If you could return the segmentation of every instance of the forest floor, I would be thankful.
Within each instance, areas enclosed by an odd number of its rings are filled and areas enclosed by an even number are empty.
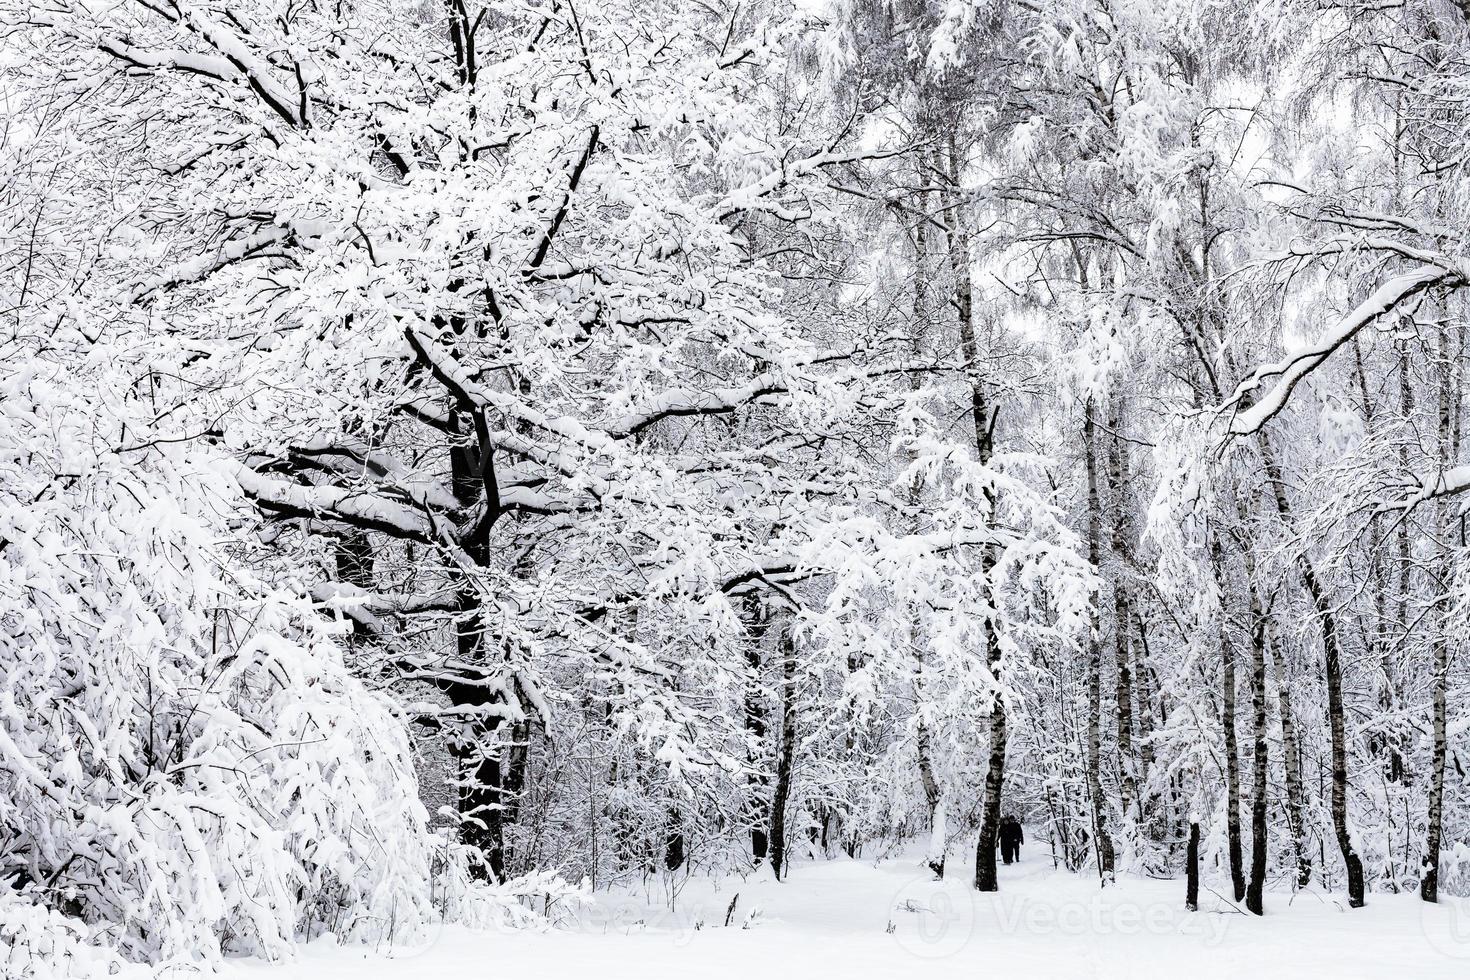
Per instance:
[[[1248,916],[1203,887],[1199,913],[1183,910],[1183,881],[1127,877],[1103,890],[1095,880],[1054,869],[1049,853],[1033,844],[1017,865],[1000,867],[1001,893],[981,896],[969,887],[970,863],[953,854],[951,878],[935,882],[915,855],[875,862],[843,859],[797,863],[785,883],[759,878],[686,882],[670,909],[667,892],[656,884],[646,891],[600,894],[554,931],[481,932],[448,926],[422,946],[385,952],[315,942],[292,964],[231,961],[224,974],[232,980],[374,980],[513,977],[627,979],[649,978],[779,980],[789,977],[893,978],[1058,977],[1167,977],[1174,980],[1226,977],[1249,980],[1275,976],[1347,978],[1401,976],[1470,977],[1470,899],[1428,907],[1413,895],[1370,894],[1367,909],[1348,912],[1340,895],[1268,892],[1266,918]],[[739,895],[727,928],[727,910]]]

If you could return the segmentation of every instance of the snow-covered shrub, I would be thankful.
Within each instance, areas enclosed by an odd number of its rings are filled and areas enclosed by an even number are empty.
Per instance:
[[[471,875],[471,867],[482,858],[466,845],[461,844],[445,835],[435,845],[433,896],[435,905],[443,919],[475,929],[544,929],[554,924],[562,914],[588,897],[587,883],[572,885],[554,871],[536,871],[499,883],[488,883]]]
[[[405,725],[388,702],[348,674],[339,651],[307,604],[255,581],[229,528],[239,490],[213,467],[207,445],[150,440],[129,423],[138,387],[114,366],[115,353],[81,345],[65,364],[44,356],[0,358],[0,881],[29,899],[86,921],[97,935],[131,958],[204,957],[238,950],[275,958],[320,930],[365,942],[407,937],[433,917],[426,815],[418,800]]]
[[[92,942],[89,928],[51,908],[21,899],[9,888],[0,883],[0,975],[35,980],[74,980],[78,978],[115,976],[126,969],[113,952]]]

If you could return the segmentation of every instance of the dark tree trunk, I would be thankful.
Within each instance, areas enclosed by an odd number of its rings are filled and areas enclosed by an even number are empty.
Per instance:
[[[1440,862],[1447,741],[1446,728],[1446,692],[1448,668],[1448,646],[1444,633],[1446,626],[1442,626],[1433,644],[1434,668],[1432,718],[1433,739],[1428,806],[1426,842],[1420,889],[1421,898],[1426,902],[1438,902],[1438,867]]]
[[[758,865],[768,856],[768,834],[764,817],[766,810],[765,800],[769,787],[769,780],[761,748],[764,744],[767,732],[764,698],[760,683],[763,668],[761,650],[769,625],[769,614],[762,606],[759,597],[752,593],[745,598],[745,616],[751,637],[745,653],[748,672],[744,693],[744,725],[751,747],[748,755],[747,794],[746,816],[750,823],[752,862]]]
[[[506,800],[499,748],[495,743],[501,716],[482,710],[498,698],[486,684],[453,680],[440,685],[459,714],[449,748],[458,765],[458,807],[461,841],[481,850],[486,864],[474,870],[477,875],[502,881],[505,870],[504,833]],[[500,509],[490,448],[481,446],[469,412],[456,412],[453,416],[455,439],[450,445],[451,483],[456,499],[467,508],[484,502],[487,515],[461,540],[464,551],[477,567],[488,567],[490,556],[490,532]],[[469,582],[461,583],[458,598],[460,609],[456,625],[456,651],[460,662],[482,668],[489,667],[485,629],[478,590]]]
[[[1007,719],[1000,696],[997,692],[992,704],[990,720],[990,755],[986,778],[981,824],[977,843],[975,885],[976,889],[983,892],[994,892],[998,890],[998,879],[996,867],[996,841],[1000,821],[1007,737]],[[996,631],[990,630],[987,655],[992,672],[999,670],[1000,650]]]
[[[1449,667],[1448,631],[1452,628],[1447,613],[1448,599],[1441,598],[1436,604],[1438,614],[1433,644],[1432,719],[1433,741],[1428,802],[1426,841],[1420,889],[1421,898],[1426,902],[1438,902],[1438,873],[1442,838],[1445,772],[1447,752],[1447,691]],[[1439,404],[1439,438],[1440,458],[1447,460],[1458,458],[1459,438],[1451,432],[1458,429],[1459,401],[1459,386],[1454,383],[1458,372],[1446,362],[1442,369]],[[1442,583],[1437,590],[1443,595],[1449,591],[1450,562],[1442,550],[1439,563]],[[1451,513],[1445,505],[1440,504],[1441,537],[1449,539]]]
[[[951,129],[948,135],[947,174],[949,182],[945,199],[949,233],[949,257],[962,352],[970,375],[970,414],[974,432],[976,459],[983,465],[989,464],[993,451],[993,407],[988,403],[981,368],[979,343],[975,322],[970,264],[970,245],[963,201],[956,192],[961,186],[961,158]],[[989,757],[977,850],[975,885],[981,891],[996,891],[998,886],[995,865],[995,844],[999,823],[1008,733],[1004,702],[998,689],[991,699]],[[986,626],[986,662],[997,684],[1000,667],[999,623],[992,619]],[[987,548],[982,555],[980,572],[989,590],[995,559],[994,550]],[[995,514],[996,501],[992,490],[985,491],[985,518]]]
[[[506,757],[503,767],[501,792],[503,825],[514,826],[520,818],[520,806],[525,787],[535,724],[529,719],[511,726],[510,733],[510,743],[505,747]]]
[[[373,552],[367,531],[351,530],[343,533],[336,545],[336,560],[338,577],[344,581],[369,591],[375,587],[373,573],[374,563]]]
[[[1139,755],[1140,765],[1139,776],[1141,786],[1147,787],[1148,776],[1154,762],[1152,739],[1156,727],[1153,708],[1154,686],[1150,680],[1150,652],[1148,643],[1147,624],[1135,609],[1135,635],[1138,639],[1140,656],[1135,658],[1138,685]]]
[[[1267,866],[1267,752],[1266,661],[1265,657],[1266,635],[1265,613],[1260,604],[1257,592],[1252,581],[1251,590],[1251,690],[1253,723],[1252,738],[1253,753],[1252,786],[1252,844],[1250,877],[1246,895],[1247,910],[1259,915],[1264,915],[1263,895]],[[1254,580],[1254,561],[1247,548],[1247,565],[1250,579]]]
[[[1301,755],[1296,733],[1290,691],[1290,680],[1283,652],[1267,623],[1267,627],[1275,657],[1278,706],[1282,731],[1283,761],[1286,780],[1287,802],[1286,810],[1296,864],[1296,887],[1305,887],[1310,883],[1312,864],[1306,836],[1304,792],[1301,773]]]
[[[1361,860],[1355,850],[1348,827],[1347,798],[1348,781],[1346,720],[1343,699],[1341,663],[1334,614],[1313,570],[1303,560],[1303,577],[1318,614],[1326,644],[1324,663],[1327,687],[1332,769],[1331,806],[1336,838],[1345,863],[1350,907],[1358,908],[1364,905],[1364,875]]]
[[[783,880],[787,873],[787,853],[786,812],[790,791],[797,724],[795,651],[793,638],[788,630],[782,637],[782,721],[775,790],[773,797],[770,826],[770,855],[773,872],[777,880]]]
[[[1135,818],[1142,823],[1141,810],[1136,815],[1133,808],[1139,803],[1133,735],[1133,669],[1130,636],[1131,617],[1128,588],[1126,582],[1130,560],[1129,515],[1124,481],[1128,467],[1126,450],[1121,435],[1121,413],[1116,398],[1109,422],[1111,430],[1106,473],[1112,519],[1111,548],[1114,563],[1112,574],[1116,679],[1117,735],[1121,808],[1125,821]]]
[[[459,724],[460,733],[450,741],[450,753],[457,763],[459,833],[461,842],[481,850],[486,864],[472,866],[471,873],[477,877],[502,881],[505,869],[502,771],[497,747],[492,744],[499,721],[475,718],[476,710],[492,703],[483,686],[454,683],[444,687],[453,707],[461,710],[472,719]]]
[[[1189,826],[1189,835],[1186,860],[1186,909],[1190,911],[1198,911],[1199,878],[1200,877],[1199,858],[1200,829],[1197,821],[1191,820]]]
[[[984,893],[998,891],[998,878],[996,868],[996,841],[1000,822],[1008,739],[1008,719],[1001,691],[997,689],[993,694],[990,706],[989,754],[977,847],[975,887]],[[986,661],[994,684],[999,688],[1004,681],[998,624],[993,621],[988,624],[986,632]],[[988,581],[992,576],[995,559],[994,552],[988,548],[981,558],[981,573]],[[982,462],[988,462],[991,454],[988,432],[978,447]],[[984,411],[984,402],[981,398],[979,411]],[[993,514],[994,501],[990,499],[989,504]]]
[[[1114,874],[1115,857],[1112,839],[1108,831],[1104,799],[1100,776],[1101,770],[1101,646],[1095,617],[1089,642],[1088,679],[1087,770],[1086,776],[1090,799],[1094,837],[1097,849],[1099,873],[1105,880]],[[1099,568],[1101,508],[1097,478],[1095,421],[1093,400],[1089,398],[1084,407],[1084,445],[1088,490],[1088,557],[1094,568]]]
[[[1127,819],[1142,822],[1141,805],[1136,777],[1137,767],[1135,760],[1133,733],[1133,702],[1134,692],[1131,644],[1128,637],[1129,617],[1125,589],[1118,582],[1115,586],[1115,635],[1117,730],[1121,808]]]
[[[530,768],[532,747],[543,732],[542,719],[535,712],[527,712],[525,718],[511,726],[509,744],[505,746],[506,758],[503,766],[502,781],[502,801],[503,821],[506,826],[515,826],[520,819],[521,800],[524,793]],[[534,703],[534,699],[522,687],[523,681],[514,673],[506,687],[520,705]]]
[[[1221,716],[1225,753],[1225,772],[1227,795],[1227,841],[1229,868],[1235,901],[1242,901],[1246,892],[1240,819],[1240,772],[1238,738],[1236,720],[1237,686],[1233,645],[1225,621],[1225,610],[1229,595],[1229,583],[1220,545],[1217,538],[1211,543],[1212,562],[1220,594],[1221,614],[1220,634],[1222,711]]]
[[[1401,648],[1408,645],[1411,626],[1411,614],[1410,605],[1414,565],[1411,544],[1411,521],[1400,519],[1397,523],[1397,562],[1398,578],[1397,615],[1398,641]],[[1400,411],[1402,419],[1413,419],[1417,411],[1410,370],[1412,361],[1407,338],[1398,338]],[[1406,473],[1410,470],[1409,440],[1399,439],[1397,447],[1397,463],[1399,472]]]
[[[1240,820],[1240,798],[1239,755],[1236,722],[1234,652],[1229,639],[1222,641],[1222,691],[1223,695],[1222,724],[1224,732],[1227,799],[1227,844],[1229,868],[1234,898],[1238,902],[1245,897],[1246,885],[1243,864],[1243,847]]]
[[[664,850],[664,865],[667,870],[674,871],[683,866],[686,858],[686,844],[681,816],[677,808],[671,806],[668,810]]]

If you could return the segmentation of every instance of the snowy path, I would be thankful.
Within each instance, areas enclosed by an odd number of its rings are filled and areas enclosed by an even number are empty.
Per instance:
[[[1263,921],[1231,912],[1223,901],[1204,891],[1200,914],[1182,910],[1183,882],[1128,879],[1102,892],[1092,880],[1054,871],[1043,849],[1029,845],[1020,864],[1000,869],[1002,893],[980,897],[967,887],[968,864],[951,855],[957,878],[934,883],[916,860],[819,862],[797,865],[788,881],[688,882],[671,913],[659,894],[604,896],[581,912],[573,931],[486,934],[450,927],[425,946],[387,956],[317,943],[295,964],[232,963],[226,974],[239,980],[325,980],[456,977],[726,978],[773,980],[788,977],[897,978],[1058,977],[1164,977],[1181,980],[1221,977],[1250,980],[1273,976],[1349,978],[1397,976],[1463,978],[1470,974],[1470,906],[1427,908],[1413,896],[1373,895],[1367,910],[1348,913],[1330,896],[1271,894]],[[723,925],[730,899],[740,894],[731,928]],[[757,908],[751,927],[740,928]]]

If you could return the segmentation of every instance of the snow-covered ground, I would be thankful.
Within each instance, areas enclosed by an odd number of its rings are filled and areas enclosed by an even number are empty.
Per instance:
[[[1203,890],[1200,913],[1183,910],[1183,882],[1129,878],[1100,891],[1096,881],[1053,870],[1049,856],[1032,845],[1019,865],[1001,868],[1001,894],[981,897],[968,887],[969,870],[954,854],[952,879],[935,883],[913,855],[880,862],[844,859],[798,864],[783,884],[764,879],[687,882],[671,908],[664,892],[601,894],[560,929],[544,932],[477,932],[448,926],[424,946],[384,952],[314,943],[292,964],[231,961],[224,974],[232,980],[307,980],[476,977],[719,978],[774,980],[785,977],[897,978],[1076,977],[1262,978],[1273,976],[1463,978],[1470,974],[1470,905],[1461,900],[1430,908],[1410,895],[1371,895],[1368,909],[1348,912],[1337,895],[1270,893],[1264,920],[1237,913],[1228,902]],[[727,910],[739,895],[728,927]]]

